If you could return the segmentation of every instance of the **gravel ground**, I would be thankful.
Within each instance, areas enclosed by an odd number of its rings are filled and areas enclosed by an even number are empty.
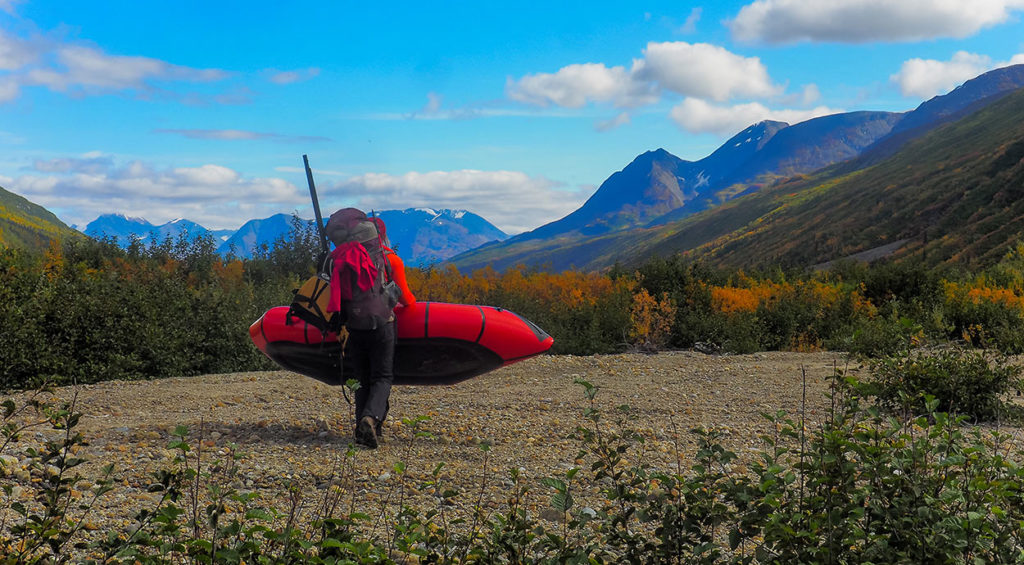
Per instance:
[[[724,445],[746,458],[762,445],[757,438],[769,428],[760,414],[781,409],[796,414],[806,393],[807,420],[815,421],[827,413],[829,383],[835,367],[843,370],[847,363],[836,353],[765,353],[731,356],[711,356],[693,352],[670,352],[653,355],[541,356],[450,387],[396,387],[381,447],[374,451],[360,449],[346,457],[351,441],[351,409],[339,390],[290,372],[239,373],[148,381],[111,382],[56,390],[61,399],[77,394],[77,409],[84,414],[79,428],[89,443],[77,455],[90,461],[80,469],[87,480],[96,480],[100,464],[113,463],[117,488],[103,497],[86,520],[94,531],[129,528],[136,510],[153,504],[157,496],[146,491],[154,471],[170,466],[174,453],[166,448],[176,426],[185,424],[193,431],[192,446],[203,445],[205,466],[223,457],[232,442],[243,454],[233,488],[261,493],[261,503],[287,509],[286,484],[299,485],[301,513],[304,518],[334,483],[343,488],[344,500],[374,517],[394,513],[402,492],[423,511],[437,507],[434,488],[419,486],[443,462],[440,476],[445,485],[463,493],[450,508],[467,515],[479,496],[485,508],[499,508],[509,492],[508,469],[519,467],[534,493],[528,507],[544,518],[549,492],[536,481],[545,476],[562,476],[571,467],[589,468],[589,462],[577,458],[582,444],[568,437],[583,421],[580,415],[588,403],[576,379],[584,379],[600,387],[595,402],[604,411],[625,403],[635,409],[634,426],[648,437],[646,460],[673,470],[678,463],[687,468],[695,446],[688,431],[697,425],[721,428]],[[38,428],[3,452],[9,464],[1,482],[18,487],[13,495],[28,500],[39,473],[24,468],[25,449],[54,434]],[[419,436],[401,420],[428,417],[417,427],[431,436]],[[590,486],[577,494],[585,502],[594,492]],[[394,470],[398,461],[407,464],[404,477]],[[492,444],[489,453],[480,448],[482,440]],[[8,512],[9,496],[0,511]]]

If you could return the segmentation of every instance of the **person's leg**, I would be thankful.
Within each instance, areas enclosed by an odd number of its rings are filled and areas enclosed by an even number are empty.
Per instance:
[[[346,356],[349,361],[347,365],[353,371],[346,377],[346,381],[350,378],[355,380],[360,384],[354,392],[355,402],[355,414],[354,425],[357,425],[365,414],[367,404],[370,394],[371,381],[370,376],[370,351],[373,341],[372,331],[352,330],[350,334],[348,343],[346,347]]]
[[[383,422],[388,413],[390,392],[393,384],[393,371],[395,340],[395,327],[393,322],[375,330],[374,342],[369,350],[370,372],[369,395],[362,416],[372,416],[378,424]]]

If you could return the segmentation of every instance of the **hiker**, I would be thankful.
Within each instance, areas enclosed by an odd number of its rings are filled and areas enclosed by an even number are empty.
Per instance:
[[[384,243],[384,235],[378,228],[379,224],[355,208],[346,208],[333,213],[326,226],[327,235],[335,244],[330,302],[327,310],[343,312],[349,335],[344,353],[360,385],[355,394],[355,424],[354,437],[357,444],[376,449],[384,420],[387,415],[393,378],[394,351],[396,336],[393,309],[399,304],[408,305],[416,301],[405,282],[404,264]]]
[[[416,299],[408,287],[405,274],[404,263],[394,250],[390,246],[390,242],[387,237],[386,232],[386,226],[383,220],[378,217],[372,217],[371,219],[375,224],[381,237],[384,252],[390,263],[392,275],[393,279],[401,293],[399,299],[399,303],[404,307],[416,302]]]

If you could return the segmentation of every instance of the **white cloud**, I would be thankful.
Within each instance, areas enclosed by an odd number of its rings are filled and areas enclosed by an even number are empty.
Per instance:
[[[637,79],[656,83],[668,90],[687,96],[693,96],[720,101],[737,98],[767,97],[780,93],[781,88],[772,84],[766,69],[757,57],[745,57],[734,54],[722,47],[703,43],[692,44],[684,42],[651,43],[644,50],[644,58],[634,64],[634,73]]]
[[[57,67],[31,70],[28,74],[29,81],[34,84],[44,85],[53,90],[62,92],[78,88],[92,91],[129,90],[151,90],[155,81],[209,82],[221,80],[227,77],[227,72],[215,69],[198,69],[176,65],[148,57],[109,55],[98,49],[76,45],[67,45],[59,48],[56,52]]]
[[[140,161],[119,164],[109,155],[87,154],[79,157],[61,158],[35,162],[32,173],[9,179],[6,188],[57,213],[66,223],[84,225],[104,213],[117,212],[144,217],[156,223],[162,223],[178,217],[185,217],[211,228],[236,228],[246,220],[305,206],[307,195],[288,182],[278,178],[248,178],[229,168],[213,164],[162,169]]]
[[[571,64],[554,73],[539,73],[525,76],[517,81],[507,80],[506,91],[510,99],[539,106],[548,106],[552,104],[563,107],[578,108],[591,101],[610,103],[617,107],[633,107],[655,102],[658,97],[652,85],[635,79],[633,73],[621,66],[609,67],[599,63]]]
[[[459,171],[411,172],[401,175],[371,173],[352,177],[321,191],[321,201],[329,206],[351,205],[367,210],[374,209],[379,210],[414,207],[451,208],[466,209],[478,214],[508,233],[519,233],[562,217],[579,207],[588,195],[558,189],[559,183],[543,177],[531,177],[522,172],[502,171],[457,170]]]
[[[7,71],[20,69],[36,61],[40,57],[41,46],[39,42],[35,40],[25,40],[7,34],[0,30],[0,70]]]
[[[77,43],[65,43],[50,37],[20,37],[0,30],[0,71],[7,71],[0,79],[0,103],[14,101],[27,86],[43,86],[53,91],[78,95],[96,95],[120,92],[129,92],[140,98],[151,98],[157,96],[201,103],[235,103],[248,100],[248,92],[207,95],[179,94],[167,89],[172,85],[183,83],[206,83],[224,80],[230,76],[228,72],[217,69],[206,69],[177,65],[158,59],[141,56],[113,55],[95,47]]]
[[[0,77],[0,104],[10,102],[16,99],[20,93],[20,88],[17,82],[6,77]]]
[[[905,61],[902,65],[899,72],[890,76],[890,81],[898,86],[904,96],[926,99],[948,92],[958,85],[987,71],[1009,65],[1024,63],[1024,54],[1015,55],[1010,61],[993,63],[988,56],[959,51],[948,61],[915,58]]]
[[[727,24],[736,40],[787,43],[806,40],[815,41],[859,43],[874,41],[909,41],[951,37],[962,38],[970,36],[982,29],[1005,22],[1013,11],[1024,8],[1022,0],[757,0],[742,8],[736,17]]]
[[[694,7],[691,11],[684,23],[679,29],[679,33],[688,34],[694,33],[702,14],[702,7]]]
[[[311,67],[310,68],[290,71],[271,71],[270,81],[276,84],[284,85],[309,80],[316,77],[320,74],[320,68]]]
[[[802,91],[801,102],[805,105],[813,104],[819,100],[821,96],[817,85],[813,84],[807,84]]]
[[[554,73],[542,73],[527,75],[517,80],[507,79],[506,92],[510,99],[544,108],[553,105],[568,108],[579,108],[589,103],[603,103],[622,108],[631,108],[656,103],[665,91],[687,96],[722,101],[737,99],[768,98],[781,95],[783,87],[773,84],[765,67],[757,57],[746,57],[735,54],[722,47],[703,43],[692,44],[685,42],[651,42],[645,48],[642,58],[633,60],[630,70],[623,66],[610,67],[597,63],[574,64],[566,66]],[[594,126],[601,131],[621,124],[629,117],[621,114],[615,121],[600,122]]]
[[[102,214],[114,212],[145,218],[157,224],[183,217],[212,229],[236,228],[249,219],[309,209],[308,193],[303,180],[301,189],[281,178],[251,178],[231,168],[210,163],[192,167],[161,168],[142,161],[121,162],[111,155],[95,153],[35,161],[29,170],[17,177],[0,179],[2,186],[56,213],[64,222],[83,226]],[[510,234],[525,231],[562,217],[579,207],[590,193],[566,189],[556,181],[515,171],[459,170],[455,171],[411,172],[400,175],[370,173],[335,181],[320,180],[319,197],[324,211],[350,205],[378,210],[420,207],[466,209],[481,215]],[[301,168],[283,168],[291,175],[303,175]],[[332,171],[314,170],[316,175],[341,174]]]
[[[613,118],[608,120],[599,122],[595,124],[595,129],[602,132],[609,131],[630,123],[630,115],[626,112],[622,112]]]
[[[834,114],[842,111],[821,106],[805,110],[788,109],[774,110],[759,103],[748,103],[729,106],[716,106],[704,100],[693,98],[686,98],[672,109],[671,116],[680,128],[692,133],[710,133],[722,135],[734,134],[752,124],[765,120],[779,121],[794,124],[821,116]]]

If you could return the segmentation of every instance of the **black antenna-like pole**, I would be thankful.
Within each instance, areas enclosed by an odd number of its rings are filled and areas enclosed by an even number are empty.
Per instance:
[[[306,174],[310,193],[314,209],[317,229],[318,234],[320,239],[323,252],[326,253],[330,250],[323,222],[311,169],[309,164],[307,155],[303,154],[303,160]]]

